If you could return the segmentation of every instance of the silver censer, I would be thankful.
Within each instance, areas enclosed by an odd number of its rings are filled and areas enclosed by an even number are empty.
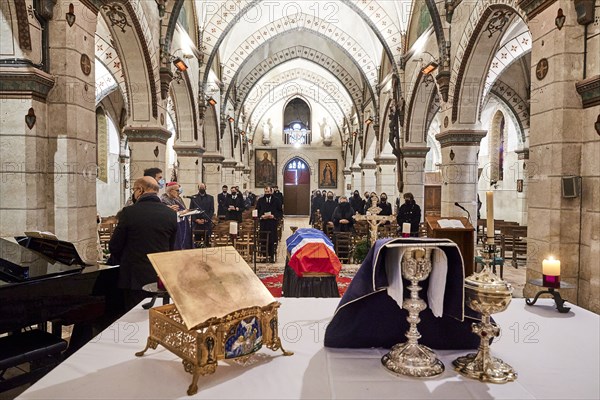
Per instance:
[[[410,292],[410,298],[404,300],[402,304],[404,309],[408,310],[407,322],[411,325],[406,333],[407,342],[394,345],[390,351],[382,357],[382,364],[392,373],[416,377],[432,377],[441,374],[444,370],[444,366],[431,349],[417,342],[421,337],[416,325],[420,322],[419,313],[427,308],[427,304],[419,297],[418,293],[421,289],[418,283],[428,278],[432,268],[431,256],[432,248],[408,248],[401,261],[401,275],[412,283],[408,288]]]
[[[471,275],[465,279],[465,291],[466,305],[481,314],[481,322],[472,324],[473,333],[480,337],[480,344],[477,353],[473,353],[457,358],[453,363],[455,370],[467,377],[490,383],[504,383],[516,380],[517,374],[512,367],[498,358],[490,356],[490,339],[498,336],[501,329],[490,321],[490,315],[496,313],[504,311],[510,303],[512,298],[512,286],[492,272],[490,265],[493,261],[495,253],[495,245],[487,244],[483,260],[485,265],[482,271]]]

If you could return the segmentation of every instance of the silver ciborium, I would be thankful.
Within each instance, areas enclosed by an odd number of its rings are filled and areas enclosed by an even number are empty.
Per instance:
[[[382,357],[382,364],[391,372],[397,374],[418,377],[431,377],[441,374],[444,370],[444,366],[431,349],[417,342],[421,337],[416,325],[420,322],[419,313],[427,308],[427,304],[419,297],[418,293],[422,288],[417,284],[427,278],[432,270],[431,254],[432,248],[408,248],[401,261],[401,275],[412,283],[408,288],[410,292],[410,298],[404,300],[402,305],[408,312],[407,322],[411,325],[406,333],[407,342],[394,345],[390,351]]]
[[[466,305],[477,312],[481,313],[481,322],[472,324],[472,331],[480,337],[480,344],[477,353],[473,353],[457,358],[453,363],[455,370],[467,377],[490,383],[504,383],[516,380],[517,374],[512,367],[498,358],[490,356],[490,339],[499,336],[500,328],[490,322],[490,315],[496,313],[504,311],[511,302],[513,290],[509,283],[503,280],[493,273],[490,264],[494,262],[495,246],[487,244],[484,256],[484,267],[481,272],[472,274],[465,279],[465,291]]]

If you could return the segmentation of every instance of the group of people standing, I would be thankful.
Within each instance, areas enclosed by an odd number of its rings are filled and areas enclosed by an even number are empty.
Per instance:
[[[319,210],[321,217],[324,231],[332,227],[335,232],[345,232],[352,231],[354,222],[353,215],[358,214],[365,215],[369,209],[375,205],[380,209],[378,215],[382,215],[389,216],[393,215],[392,205],[388,201],[388,197],[386,193],[381,193],[380,197],[374,192],[364,192],[364,198],[360,195],[359,191],[355,190],[350,198],[343,196],[336,197],[332,191],[324,191],[315,190],[311,198],[311,212],[309,223],[314,225],[316,213]],[[400,197],[396,201],[396,218],[399,228],[404,223],[410,223],[411,227],[411,236],[418,236],[419,227],[421,216],[421,209],[416,203],[412,193],[403,193],[404,204],[400,204]]]

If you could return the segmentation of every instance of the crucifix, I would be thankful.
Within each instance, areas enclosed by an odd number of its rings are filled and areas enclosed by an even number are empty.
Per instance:
[[[388,221],[393,221],[394,217],[392,216],[386,216],[378,215],[382,208],[377,207],[377,200],[374,195],[371,199],[372,206],[367,210],[366,215],[362,215],[358,214],[352,217],[357,221],[365,220],[368,222],[370,231],[370,245],[373,246],[377,239],[378,233],[378,226]]]

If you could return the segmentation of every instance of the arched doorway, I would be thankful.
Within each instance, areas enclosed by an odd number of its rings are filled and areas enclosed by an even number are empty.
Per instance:
[[[296,157],[288,162],[284,171],[284,210],[286,215],[309,215],[310,209],[310,170],[307,163],[303,159]]]

